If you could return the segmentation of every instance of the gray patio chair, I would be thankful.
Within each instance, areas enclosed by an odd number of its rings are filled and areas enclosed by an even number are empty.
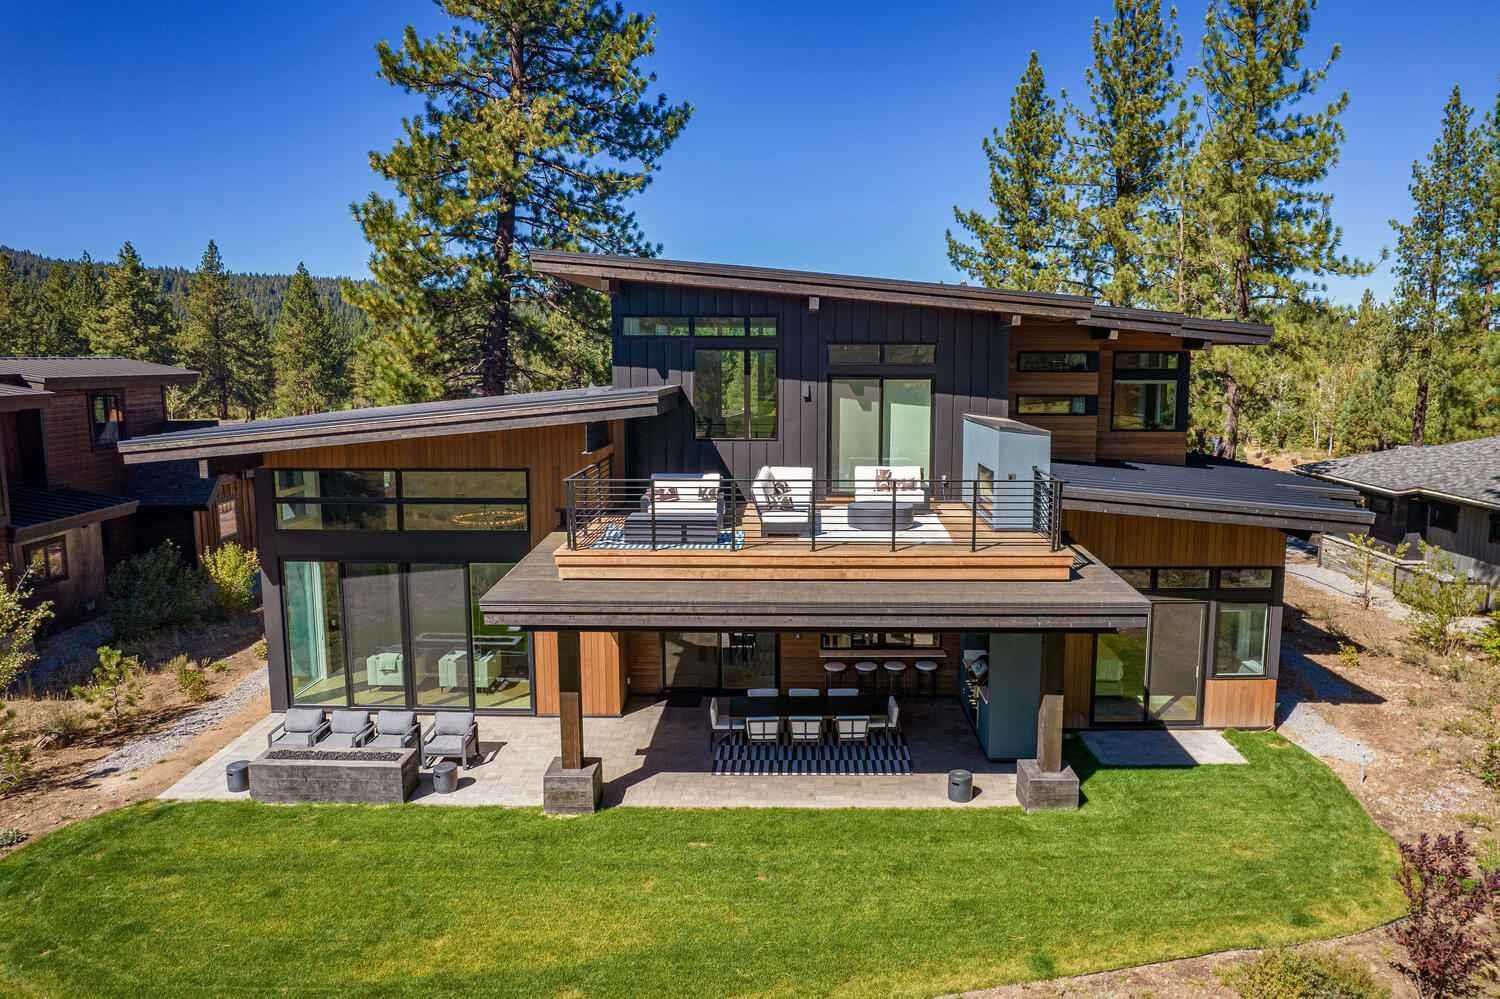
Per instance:
[[[376,733],[368,711],[352,710],[336,710],[331,713],[331,731],[319,744],[320,748],[341,749],[361,748]]]
[[[869,724],[870,730],[884,730],[893,735],[899,734],[899,707],[896,699],[893,695],[888,697],[888,710],[886,715],[871,717]]]
[[[377,713],[375,726],[377,734],[365,743],[363,748],[376,749],[400,749],[412,746],[420,746],[421,730],[415,712],[382,710]]]
[[[781,720],[780,716],[766,716],[756,717],[752,716],[745,719],[746,725],[746,740],[751,743],[775,743],[779,741],[780,734]]]
[[[323,708],[289,708],[281,721],[267,735],[267,747],[281,746],[311,748],[331,730]]]
[[[840,743],[851,742],[863,743],[868,741],[868,736],[870,721],[869,716],[838,716],[834,719],[837,738]]]
[[[423,735],[423,755],[429,766],[433,761],[449,758],[460,759],[465,769],[471,768],[470,758],[479,758],[479,752],[476,717],[473,712],[439,712],[434,717],[434,723],[431,729]]]
[[[736,731],[742,731],[746,728],[744,720],[721,714],[719,706],[719,699],[715,697],[709,697],[709,748],[712,750],[716,741],[720,738],[730,736]]]
[[[819,716],[791,716],[787,718],[789,740],[794,743],[821,743],[823,731],[823,718]]]

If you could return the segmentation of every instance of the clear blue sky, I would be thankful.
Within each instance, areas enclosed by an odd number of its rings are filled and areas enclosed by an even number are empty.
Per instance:
[[[347,207],[375,186],[366,153],[389,145],[412,103],[375,76],[374,42],[441,21],[427,0],[64,2],[11,4],[0,30],[0,107],[0,242],[52,255],[109,257],[129,238],[149,263],[194,266],[207,239],[215,238],[233,269],[285,272],[303,259],[315,274],[364,275],[368,251]],[[953,204],[978,205],[986,193],[980,138],[1004,121],[1009,95],[1032,47],[1038,49],[1051,84],[1081,95],[1091,19],[1108,13],[1108,0],[902,4],[900,13],[853,2],[736,4],[657,0],[659,39],[653,66],[669,96],[695,104],[695,117],[637,208],[641,223],[668,256],[951,281],[942,238]],[[1343,45],[1331,87],[1351,91],[1347,145],[1331,184],[1348,251],[1373,259],[1391,240],[1387,219],[1406,212],[1410,161],[1430,148],[1448,90],[1457,82],[1471,105],[1492,108],[1497,86],[1500,7],[1494,0],[1327,0],[1314,17],[1309,53]],[[1187,62],[1198,53],[1204,0],[1181,3]],[[1364,280],[1334,287],[1339,300],[1356,300]],[[1383,295],[1391,280],[1384,267],[1367,281]]]

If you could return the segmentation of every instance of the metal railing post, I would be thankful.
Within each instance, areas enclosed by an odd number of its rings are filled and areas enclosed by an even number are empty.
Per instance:
[[[893,554],[896,550],[896,528],[897,492],[896,485],[894,479],[890,480],[892,501],[891,506],[891,522],[890,527],[891,533],[890,550]]]
[[[816,551],[817,545],[816,537],[817,521],[817,497],[816,492],[818,483],[816,479],[810,479],[809,484],[809,499],[808,526],[811,551]]]
[[[651,515],[651,551],[657,550],[657,514],[654,484],[648,484],[648,493]]]
[[[567,532],[568,546],[570,550],[576,550],[577,546],[576,510],[576,482],[571,476],[566,480],[567,506]]]
[[[1052,550],[1058,550],[1061,546],[1062,524],[1062,496],[1063,484],[1062,480],[1053,478],[1051,482],[1052,504]]]
[[[979,493],[979,482],[976,478],[972,483],[971,508],[971,552],[977,551],[977,520]]]

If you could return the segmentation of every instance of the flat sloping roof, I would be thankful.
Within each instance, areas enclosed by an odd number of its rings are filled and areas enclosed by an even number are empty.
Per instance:
[[[33,388],[59,389],[105,387],[122,383],[162,385],[190,385],[197,381],[198,373],[188,369],[126,358],[108,357],[24,357],[0,356],[0,377],[11,376],[18,377]]]
[[[132,466],[128,471],[126,490],[130,497],[138,501],[142,507],[206,507],[210,501],[218,482],[217,476],[204,476],[200,474],[201,466],[199,461],[192,457]]]
[[[883,581],[685,580],[679,581],[559,580],[553,554],[566,541],[562,532],[550,535],[479,599],[486,620],[528,628],[681,629],[685,628],[838,631],[855,629],[1106,630],[1145,626],[1150,602],[1105,566],[1081,552],[1072,579],[1066,582],[972,581],[906,583]]]
[[[1500,510],[1500,435],[1486,438],[1438,445],[1401,446],[1386,450],[1318,461],[1298,466],[1295,471],[1302,475],[1355,486],[1390,495],[1421,494],[1437,498],[1448,498]]]
[[[612,281],[628,281],[789,295],[800,295],[918,305],[1073,321],[1083,325],[1151,332],[1216,343],[1262,344],[1271,340],[1272,327],[1261,324],[1197,319],[1183,314],[1101,306],[1086,297],[795,270],[562,251],[532,251],[531,262],[536,271],[601,291]]]
[[[673,408],[681,392],[677,385],[634,388],[598,387],[512,395],[476,397],[425,403],[347,410],[215,426],[125,440],[117,446],[126,464],[185,458],[200,458],[239,455],[322,446],[335,446],[403,438],[443,436],[529,427],[654,416]]]
[[[94,493],[70,488],[48,489],[12,488],[8,494],[11,515],[9,526],[15,541],[26,541],[85,524],[129,515],[137,509],[137,502],[132,498]]]
[[[1063,481],[1063,508],[1272,527],[1285,530],[1307,531],[1362,532],[1373,522],[1373,514],[1357,505],[1358,493],[1349,489],[1310,481],[1295,475],[1230,461],[1192,456],[1184,466],[1131,462],[1104,462],[1093,464],[1053,461],[1051,473]]]
[[[53,393],[21,384],[19,377],[12,381],[0,380],[0,412],[43,408]]]

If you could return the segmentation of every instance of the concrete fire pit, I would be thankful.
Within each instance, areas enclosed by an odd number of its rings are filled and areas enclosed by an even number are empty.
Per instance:
[[[272,803],[401,803],[407,800],[417,785],[419,760],[416,748],[398,750],[365,751],[361,750],[271,749],[250,763],[250,793],[254,800]]]

